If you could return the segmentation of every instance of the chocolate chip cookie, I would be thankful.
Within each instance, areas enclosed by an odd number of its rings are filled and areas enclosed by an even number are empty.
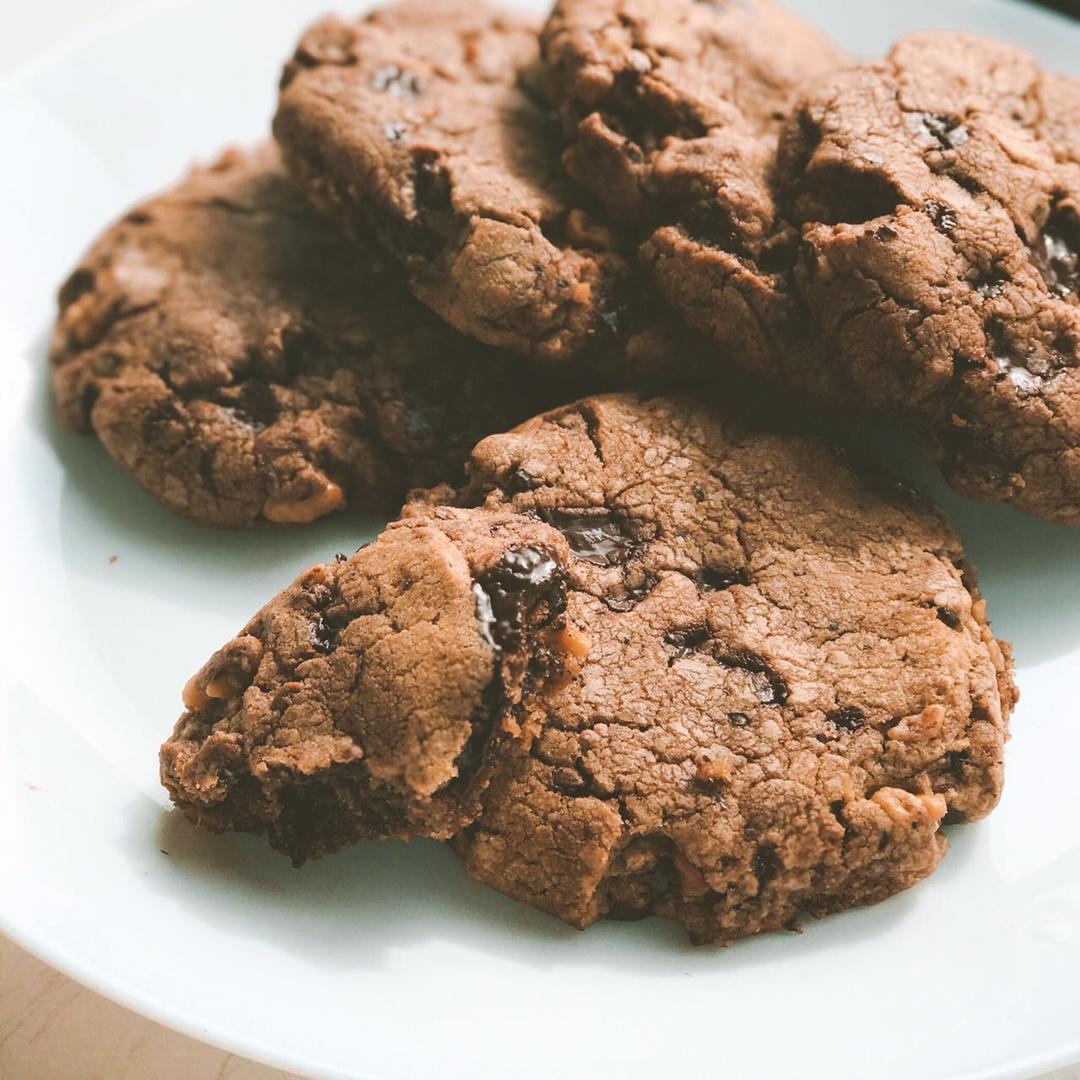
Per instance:
[[[696,941],[722,941],[790,925],[804,912],[823,913],[882,899],[928,875],[945,853],[941,822],[979,819],[995,806],[1002,783],[1002,750],[1015,693],[1008,650],[993,639],[974,577],[949,526],[914,493],[877,475],[856,473],[828,447],[807,439],[750,430],[730,416],[682,398],[609,394],[556,410],[475,447],[467,488],[440,488],[411,504],[404,518],[352,558],[311,570],[272,602],[192,680],[186,692],[187,711],[162,751],[162,776],[175,801],[210,827],[266,830],[274,844],[298,860],[370,836],[451,836],[474,877],[580,927],[600,918],[662,914],[683,921]]]
[[[307,522],[347,505],[374,513],[392,511],[409,487],[458,476],[469,449],[482,434],[512,425],[559,398],[505,358],[456,334],[411,298],[396,266],[369,242],[352,246],[288,184],[273,144],[249,152],[231,151],[209,167],[197,169],[174,189],[135,208],[98,240],[62,288],[51,370],[56,410],[67,427],[96,432],[114,459],[169,508],[195,520],[217,525]]]
[[[908,417],[925,432],[951,483],[974,498],[1006,501],[1029,512],[1066,523],[1080,524],[1080,111],[1080,80],[1045,74],[1029,54],[1004,43],[970,35],[933,33],[903,38],[882,63],[861,65],[826,81],[807,96],[785,134],[777,178],[792,219],[801,225],[802,243],[794,263],[798,290],[843,382],[864,406]]]
[[[559,103],[568,142],[564,160],[567,171],[601,201],[610,218],[645,244],[642,255],[667,299],[727,350],[764,367],[790,304],[786,281],[772,272],[798,237],[784,223],[770,183],[779,130],[801,88],[844,62],[839,50],[821,34],[768,0],[722,0],[713,4],[687,0],[559,0],[542,34],[542,54],[551,97]]]
[[[610,230],[589,214],[559,169],[559,127],[536,87],[537,27],[530,18],[464,0],[411,0],[354,21],[326,18],[306,32],[285,72],[274,129],[292,171],[314,200],[359,234],[373,227],[386,248],[402,263],[414,293],[459,330],[489,344],[547,360],[564,361],[617,332],[632,307],[627,290],[628,267]]]

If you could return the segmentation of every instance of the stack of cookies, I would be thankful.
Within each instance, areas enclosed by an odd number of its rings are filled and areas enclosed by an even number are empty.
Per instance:
[[[882,61],[856,62],[769,0],[560,0],[545,22],[469,0],[409,0],[359,18],[325,18],[306,30],[284,71],[272,143],[230,152],[130,212],[98,241],[62,288],[51,364],[55,403],[65,424],[96,433],[116,461],[173,511],[212,526],[300,525],[348,509],[399,516],[371,545],[304,572],[209,660],[182,692],[186,710],[161,752],[161,777],[175,803],[204,827],[260,832],[298,864],[363,839],[449,839],[474,878],[580,927],[600,918],[674,917],[697,942],[726,942],[888,896],[928,876],[947,850],[941,826],[983,818],[1000,798],[1008,719],[1017,697],[1009,648],[994,639],[973,570],[948,522],[908,485],[795,429],[816,408],[901,417],[917,428],[957,489],[1070,525],[1080,521],[1080,82],[1043,73],[1029,55],[997,41],[949,33],[906,37]]]

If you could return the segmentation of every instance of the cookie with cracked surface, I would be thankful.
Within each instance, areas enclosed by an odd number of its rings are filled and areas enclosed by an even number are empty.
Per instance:
[[[609,229],[589,214],[559,168],[559,127],[533,84],[537,53],[537,27],[528,17],[461,0],[409,0],[354,21],[326,18],[307,30],[285,72],[274,130],[294,174],[317,202],[357,232],[374,227],[385,247],[401,261],[415,294],[458,329],[485,342],[549,361],[566,361],[626,330],[618,324],[633,313],[629,267]]]
[[[272,143],[251,151],[230,151],[208,168],[198,168],[173,189],[136,207],[97,241],[62,288],[50,374],[57,411],[66,427],[95,432],[116,461],[170,509],[200,522],[231,526],[309,521],[347,505],[375,512],[392,512],[410,486],[457,477],[471,447],[481,435],[517,422],[558,398],[496,353],[451,331],[411,297],[396,266],[370,243],[350,247],[289,183]]]
[[[567,543],[551,526],[510,513],[444,509],[398,522],[350,558],[311,569],[265,607],[191,679],[184,691],[185,712],[161,753],[161,776],[174,801],[204,827],[262,832],[297,864],[361,839],[428,837],[448,838],[477,816],[489,774],[508,744],[532,737],[543,687],[570,672],[584,644],[565,624]]]
[[[1029,54],[1004,43],[970,35],[933,33],[902,38],[884,62],[857,66],[818,86],[801,105],[784,136],[777,181],[804,240],[795,264],[797,286],[842,380],[864,407],[903,415],[923,430],[950,481],[962,492],[981,499],[1005,501],[1036,515],[1080,525],[1080,127],[1080,80],[1045,74]]]
[[[542,34],[542,55],[551,98],[559,103],[568,142],[563,161],[568,172],[599,199],[613,220],[644,242],[641,255],[672,306],[698,322],[725,350],[748,354],[760,364],[782,338],[775,325],[791,315],[787,280],[774,272],[798,238],[778,209],[770,182],[778,135],[802,87],[843,64],[842,54],[826,37],[769,0],[704,3],[693,0],[559,0]]]
[[[657,913],[682,920],[697,941],[724,941],[789,925],[803,912],[822,913],[880,899],[928,875],[945,852],[940,822],[978,819],[993,809],[1000,791],[1007,722],[1015,697],[1009,653],[991,635],[984,605],[954,534],[939,516],[911,494],[855,472],[822,443],[750,430],[729,416],[681,398],[606,395],[557,410],[477,445],[466,489],[431,491],[373,545],[342,564],[318,569],[266,609],[192,681],[187,713],[163,751],[163,776],[175,800],[216,827],[261,828],[293,856],[317,854],[366,835],[457,835],[456,845],[474,877],[574,924]],[[411,768],[423,781],[402,785]]]
[[[509,749],[483,798],[484,813],[456,842],[470,874],[579,927],[603,916],[668,915],[685,923],[696,941],[724,941],[789,925],[804,911],[819,914],[882,899],[928,875],[946,850],[939,823],[983,817],[999,798],[1006,722],[1015,698],[1009,655],[991,636],[984,607],[955,535],[939,516],[908,493],[855,473],[827,447],[809,440],[750,432],[728,418],[678,400],[611,397],[586,401],[480,443],[473,455],[467,501],[550,522],[565,535],[575,558],[569,567],[567,621],[591,642],[578,675],[544,695],[545,722],[531,745]]]

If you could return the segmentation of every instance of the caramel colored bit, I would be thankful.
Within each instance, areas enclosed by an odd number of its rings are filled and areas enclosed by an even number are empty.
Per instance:
[[[715,782],[728,782],[734,777],[736,766],[736,760],[732,754],[723,753],[713,757],[707,757],[701,756],[695,763],[695,779],[702,783]]]
[[[580,673],[582,666],[592,647],[592,642],[588,635],[575,627],[567,625],[556,630],[547,630],[542,637],[543,643],[550,652],[562,660],[562,678],[555,677],[555,682],[560,683]]]
[[[947,803],[942,795],[930,793],[917,795],[902,789],[887,787],[878,790],[872,797],[872,801],[882,809],[892,821],[898,824],[905,824],[919,821],[934,828],[938,826],[947,813]]]
[[[944,706],[937,704],[926,707],[920,714],[904,718],[887,732],[888,739],[907,743],[916,742],[937,738],[943,730],[946,713]]]
[[[323,488],[305,499],[299,500],[284,498],[274,498],[267,500],[263,508],[263,516],[269,521],[281,524],[305,524],[310,523],[340,508],[344,503],[344,493],[341,487],[333,481],[326,480]]]
[[[678,874],[680,882],[680,888],[684,899],[697,899],[704,896],[710,892],[710,887],[701,872],[680,853],[676,851],[673,857],[674,866]]]
[[[610,229],[592,220],[586,211],[579,209],[572,209],[567,216],[566,227],[567,237],[575,246],[604,251],[615,251],[616,245],[614,236]]]
[[[584,282],[579,282],[573,286],[570,292],[571,300],[575,303],[584,305],[591,302],[593,291],[591,284]]]
[[[203,683],[205,676],[203,672],[199,672],[186,684],[182,693],[183,703],[187,709],[196,710],[205,708],[215,700],[226,700],[239,694],[244,687],[226,674],[220,674]]]
[[[78,346],[88,345],[97,334],[100,320],[96,309],[98,302],[95,293],[91,291],[78,298],[65,309],[61,317],[60,324],[70,340]]]
[[[201,684],[201,671],[187,681],[182,692],[182,701],[186,709],[195,711],[207,707],[211,700]]]
[[[583,660],[588,656],[592,646],[592,641],[587,635],[577,628],[568,625],[561,629],[552,642],[552,647],[577,660]]]

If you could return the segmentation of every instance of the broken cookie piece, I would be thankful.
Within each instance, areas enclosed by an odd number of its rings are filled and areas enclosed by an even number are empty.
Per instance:
[[[273,843],[298,859],[372,836],[450,836],[473,877],[580,927],[600,918],[661,914],[684,922],[695,941],[722,941],[792,925],[804,912],[823,913],[882,899],[930,874],[946,850],[941,822],[980,819],[998,802],[1008,717],[1016,698],[1009,650],[996,641],[959,542],[939,515],[905,489],[861,476],[831,449],[811,440],[749,429],[726,413],[681,398],[610,395],[583,400],[481,442],[472,453],[469,485],[419,496],[377,542],[342,563],[315,569],[266,608],[188,685],[188,710],[162,753],[163,779],[177,803],[213,827],[267,831]]]
[[[543,721],[543,690],[576,670],[589,647],[587,637],[565,623],[567,544],[556,530],[537,521],[522,522],[514,514],[444,509],[398,523],[349,559],[314,567],[265,607],[193,677],[183,692],[187,709],[161,755],[162,780],[176,802],[204,827],[267,832],[271,843],[298,863],[361,839],[425,836],[446,839],[476,817],[487,778],[508,743],[530,741]]]

